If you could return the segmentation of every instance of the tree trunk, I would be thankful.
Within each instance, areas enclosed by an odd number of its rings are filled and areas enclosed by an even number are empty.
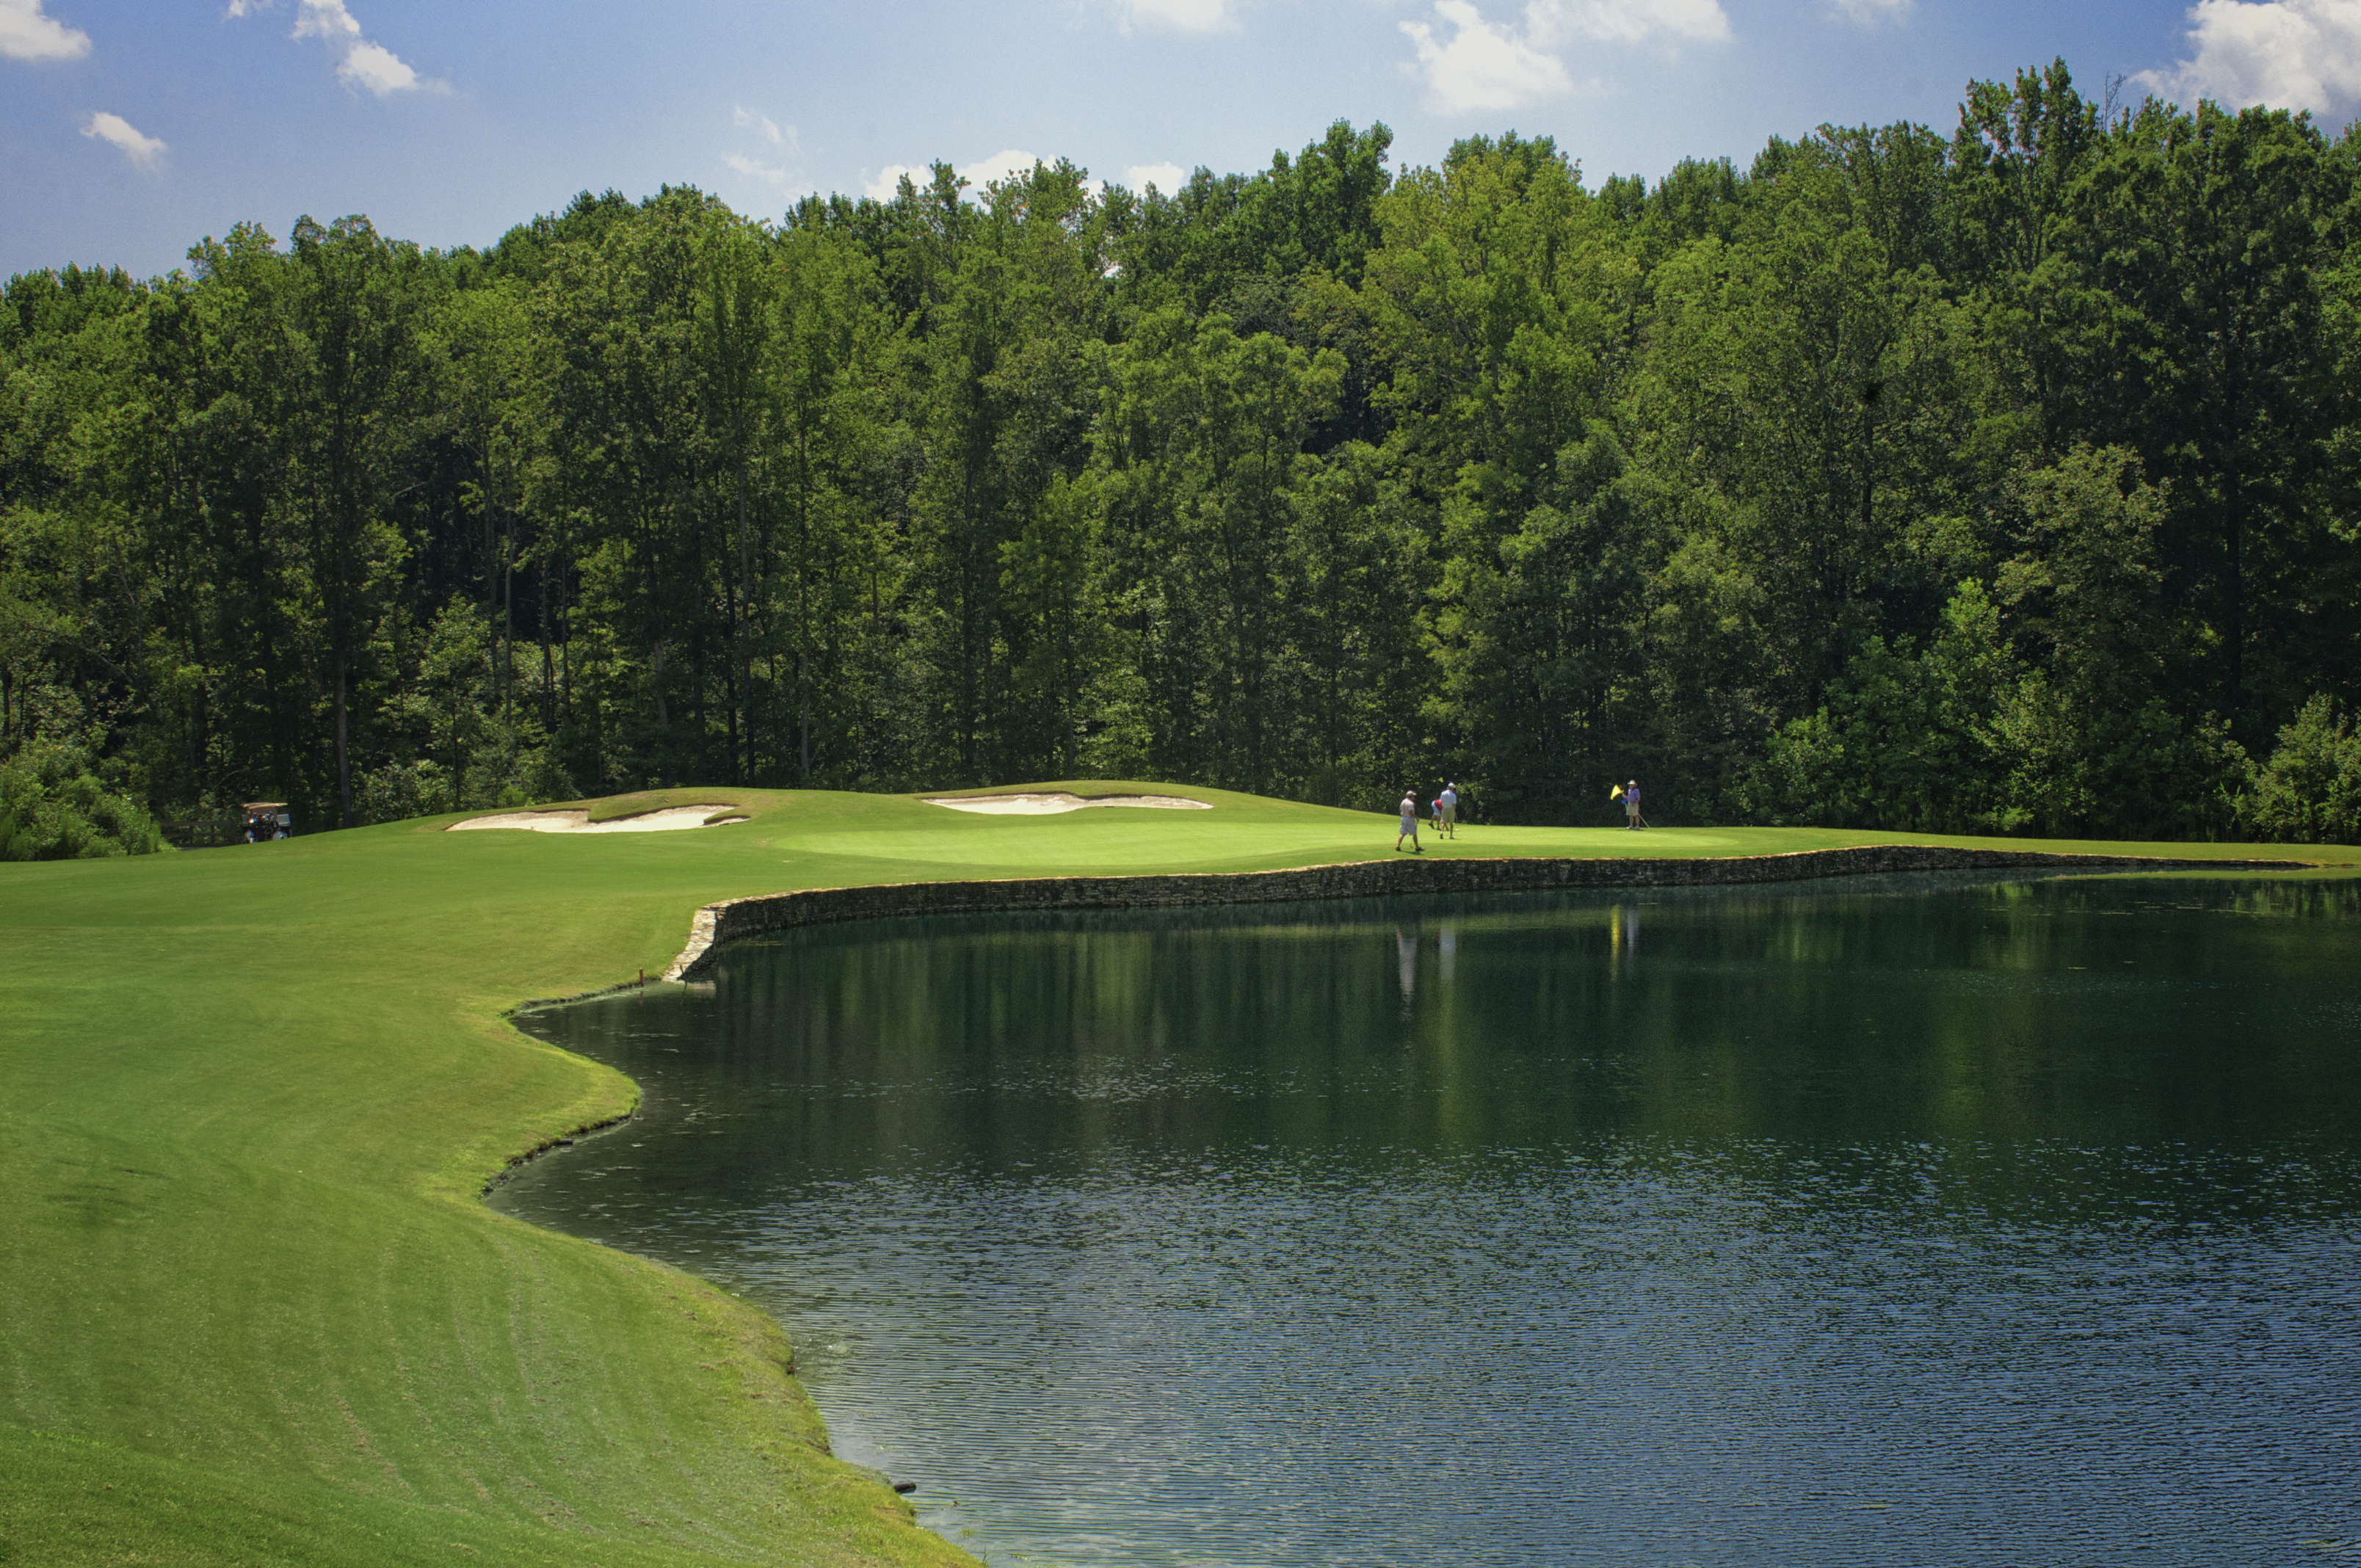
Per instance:
[[[752,674],[752,652],[748,631],[751,621],[751,549],[746,478],[742,460],[737,475],[737,513],[739,556],[739,574],[736,628],[739,704],[744,718],[743,751],[740,775],[741,783],[749,783],[755,777],[755,751]],[[733,736],[733,751],[738,749]]]
[[[503,722],[513,722],[514,641],[513,571],[515,548],[513,513],[504,514],[500,558],[501,630],[499,676]]]
[[[2227,716],[2232,731],[2243,740],[2245,608],[2243,563],[2244,513],[2242,488],[2234,468],[2229,478],[2224,538],[2227,579],[2225,641],[2228,659]]]
[[[348,748],[346,666],[343,656],[340,652],[335,659],[335,741],[339,799],[339,828],[352,827],[352,803]]]

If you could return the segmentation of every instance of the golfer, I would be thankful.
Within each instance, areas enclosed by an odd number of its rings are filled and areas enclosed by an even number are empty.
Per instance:
[[[1446,836],[1455,839],[1455,814],[1458,799],[1455,783],[1447,782],[1444,790],[1439,798],[1441,810],[1440,832]]]
[[[1400,850],[1405,839],[1409,840],[1414,852],[1423,852],[1418,842],[1418,811],[1413,794],[1406,793],[1400,805],[1400,830],[1395,850]]]
[[[1627,829],[1637,830],[1644,826],[1641,805],[1641,788],[1634,778],[1628,783],[1623,793],[1623,801],[1627,815]]]

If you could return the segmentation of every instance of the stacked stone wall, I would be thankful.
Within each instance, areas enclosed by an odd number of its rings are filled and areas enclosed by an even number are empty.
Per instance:
[[[2284,861],[2189,860],[1894,844],[1747,857],[1655,859],[1444,858],[1384,860],[1245,873],[1187,873],[916,883],[806,890],[724,901],[698,910],[689,941],[663,978],[684,980],[709,964],[719,948],[730,941],[796,927],[902,916],[1042,910],[1159,907],[1344,899],[1442,894],[1763,883],[1891,872],[2011,869],[2140,872],[2180,870],[2279,871],[2301,869],[2301,863]]]

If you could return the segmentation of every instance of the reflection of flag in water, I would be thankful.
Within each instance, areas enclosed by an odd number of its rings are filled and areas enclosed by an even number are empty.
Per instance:
[[[1609,909],[1610,961],[1620,970],[1635,957],[1639,933],[1639,916],[1637,907],[1618,905]]]

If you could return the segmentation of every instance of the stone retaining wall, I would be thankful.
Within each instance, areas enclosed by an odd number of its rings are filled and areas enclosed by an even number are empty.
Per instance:
[[[1248,873],[1192,873],[918,883],[809,890],[729,900],[706,906],[696,914],[689,942],[662,978],[681,981],[708,965],[722,943],[795,927],[895,916],[1038,910],[1173,906],[1338,899],[1429,894],[1760,883],[1887,872],[1998,869],[2147,871],[2201,870],[2282,871],[2302,869],[2304,861],[2188,860],[1916,846],[1870,846],[1752,857],[1671,859],[1403,858]]]

